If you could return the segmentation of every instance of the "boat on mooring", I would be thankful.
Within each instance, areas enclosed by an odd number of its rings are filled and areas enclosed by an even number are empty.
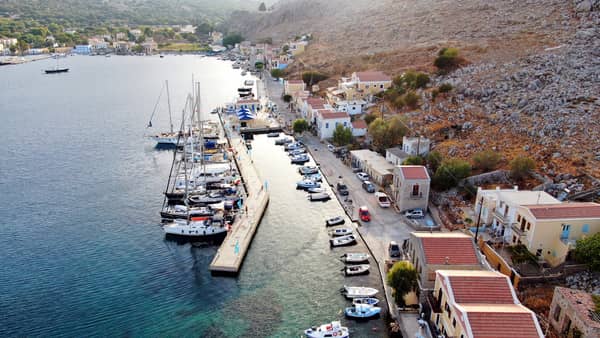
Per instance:
[[[285,138],[280,138],[276,140],[275,141],[275,145],[280,145],[284,146],[285,145],[293,142],[293,139],[284,137]]]
[[[361,304],[376,305],[380,302],[379,301],[377,298],[373,298],[372,297],[368,298],[354,298],[352,301],[353,304]]]
[[[336,237],[349,235],[353,233],[353,230],[350,228],[337,228],[330,231],[329,232],[330,235]]]
[[[305,189],[318,188],[322,185],[321,184],[313,180],[307,179],[303,179],[305,180],[298,181],[296,184],[296,188],[299,189]]]
[[[50,69],[46,69],[45,72],[47,74],[64,73],[69,71],[69,68],[61,67],[59,65],[59,58],[57,54],[56,56],[54,56],[56,59],[56,65],[55,67]]]
[[[280,133],[278,132],[270,132],[272,133],[268,133],[267,136],[267,137],[272,138],[279,137]]]
[[[303,164],[310,161],[310,160],[307,154],[299,154],[301,155],[296,155],[291,157],[291,163],[294,164]]]
[[[367,304],[353,304],[353,306],[346,308],[344,312],[347,317],[354,319],[369,319],[379,317],[381,312],[381,308],[379,307]]]
[[[318,169],[319,170],[317,166],[303,166],[299,168],[298,169],[299,173],[304,176],[305,175],[309,175],[318,173]]]
[[[327,201],[331,199],[331,197],[328,193],[324,192],[320,192],[322,193],[311,193],[307,195],[308,200],[312,202],[323,201],[323,202]]]
[[[358,298],[371,298],[375,296],[378,292],[378,290],[373,288],[367,287],[348,286],[344,285],[344,287],[339,291],[347,298],[351,298],[349,299]]]
[[[343,255],[340,258],[344,263],[349,264],[358,264],[368,262],[370,255],[366,253],[347,253]]]
[[[333,247],[348,246],[356,244],[356,237],[353,235],[346,235],[348,236],[343,236],[335,238],[330,239],[330,246]]]
[[[313,327],[305,330],[304,333],[307,338],[329,338],[333,337],[340,338],[346,338],[350,337],[348,328],[340,325],[342,324],[338,321],[334,321],[317,327]]]
[[[325,221],[326,226],[333,226],[343,224],[345,223],[345,220],[343,216],[335,216],[337,217],[330,218]]]
[[[343,270],[345,275],[348,276],[353,276],[367,274],[369,273],[370,265],[368,264],[361,264],[359,265],[349,265],[342,269]]]

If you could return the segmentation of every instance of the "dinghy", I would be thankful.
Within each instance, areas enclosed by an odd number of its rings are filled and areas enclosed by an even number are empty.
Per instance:
[[[306,175],[305,178],[310,179],[314,181],[321,182],[322,180],[322,175],[320,173],[316,173],[314,174]]]
[[[370,256],[366,253],[347,253],[343,255],[342,254],[341,259],[344,263],[351,264],[363,263],[368,262]]]
[[[351,228],[336,228],[338,229],[334,229],[329,232],[330,235],[335,237],[351,235],[353,232]]]
[[[328,193],[323,192],[321,193],[313,193],[309,194],[307,198],[311,201],[326,201],[330,199],[332,199],[331,198]]]
[[[291,163],[294,164],[303,164],[310,161],[308,155],[304,154],[299,154],[301,155],[296,155],[291,157]]]
[[[345,220],[343,216],[337,216],[326,220],[325,222],[326,226],[331,226],[343,224],[345,223]]]
[[[311,338],[326,338],[324,337],[348,338],[350,337],[348,327],[343,327],[339,321],[334,321],[328,324],[324,324],[318,327],[313,327],[304,331],[306,337]]]
[[[304,148],[300,148],[298,149],[290,150],[289,153],[290,156],[294,156],[306,153],[306,150]]]
[[[303,166],[298,169],[298,170],[301,175],[309,175],[318,173],[318,167],[316,166]]]
[[[346,236],[339,237],[331,239],[330,240],[330,246],[335,247],[343,246],[347,246],[356,244],[356,239],[354,235],[348,235]]]
[[[326,189],[324,188],[310,188],[306,190],[310,193],[322,193],[326,192]]]
[[[379,301],[377,298],[355,298],[352,300],[353,304],[361,304],[376,305],[380,302]]]
[[[347,317],[355,319],[368,319],[380,316],[381,308],[379,307],[366,304],[354,304],[352,307],[348,307],[344,310]]]
[[[368,274],[369,273],[370,265],[368,264],[362,264],[360,265],[352,265],[346,266],[343,270],[346,276],[353,276],[357,275]]]
[[[320,183],[314,181],[309,179],[303,179],[305,180],[299,181],[296,183],[297,187],[297,189],[303,189],[318,188],[320,187]]]
[[[354,298],[370,298],[375,296],[378,292],[378,290],[373,288],[365,287],[358,287],[346,286],[346,285],[339,291],[347,298],[353,299]]]

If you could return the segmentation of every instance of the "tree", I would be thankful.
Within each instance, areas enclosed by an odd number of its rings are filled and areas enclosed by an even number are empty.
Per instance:
[[[283,95],[283,101],[287,103],[291,102],[292,100],[292,96],[288,94],[284,94],[286,95]]]
[[[262,70],[264,67],[264,63],[261,61],[256,61],[255,64],[255,68],[258,70]]]
[[[443,159],[441,154],[440,153],[436,151],[431,151],[433,152],[428,153],[426,157],[426,162],[434,173],[437,170]]]
[[[396,145],[401,144],[404,136],[408,133],[408,129],[403,118],[399,115],[396,115],[388,120],[387,133],[387,137],[389,138],[391,145]]]
[[[433,179],[433,185],[440,189],[446,190],[456,186],[458,182],[469,175],[471,171],[471,167],[469,163],[465,161],[458,159],[452,159],[445,161],[439,166],[435,172]]]
[[[417,155],[412,155],[414,156],[410,156],[401,164],[406,165],[422,165],[426,162],[425,161],[422,157]]]
[[[284,76],[284,71],[280,69],[276,68],[275,68],[271,70],[271,76],[278,79]]]
[[[364,119],[367,124],[368,125],[372,124],[370,123],[372,122],[377,118],[374,114],[370,113],[370,114],[365,115]]]
[[[314,71],[307,71],[309,72],[304,72],[302,75],[302,80],[309,86],[311,86],[315,84],[328,78],[328,76],[324,74]]]
[[[258,9],[259,11],[264,12],[267,10],[266,6],[264,2],[261,2]]]
[[[475,167],[480,169],[485,172],[495,170],[501,158],[501,155],[493,151],[487,150],[480,152],[476,153],[473,157],[473,162]]]
[[[296,119],[293,123],[293,129],[294,133],[301,134],[308,129],[309,126],[307,121],[304,119]]]
[[[369,124],[369,133],[373,139],[373,144],[378,151],[382,152],[386,149],[392,146],[400,144],[404,135],[406,135],[408,130],[404,122],[400,116],[397,115],[388,120],[385,120],[381,118],[377,118]]]
[[[459,61],[458,54],[459,53],[457,48],[444,48],[439,51],[438,56],[434,61],[434,65],[442,72],[446,72],[458,66]]]
[[[29,48],[29,44],[25,41],[26,40],[18,39],[16,47],[16,48],[22,56],[26,50],[27,51]]]
[[[223,42],[222,42],[224,46],[234,46],[234,45],[243,41],[243,37],[239,34],[238,33],[234,33],[228,35],[223,38]]]
[[[535,162],[531,158],[521,155],[513,159],[510,163],[510,169],[511,167],[510,173],[513,178],[517,180],[521,180],[528,176],[531,170],[535,169]]]
[[[351,143],[353,135],[352,134],[352,130],[349,128],[345,127],[341,124],[338,124],[335,129],[333,133],[333,143],[334,143],[338,146],[344,146]]]
[[[413,109],[414,109],[418,106],[419,102],[419,96],[413,91],[408,91],[403,97],[403,102],[409,107]]]
[[[423,73],[419,73],[416,75],[415,84],[416,88],[425,88],[430,81],[430,78],[427,74]]]
[[[418,273],[411,263],[407,261],[399,261],[394,264],[387,274],[387,284],[391,286],[394,290],[393,294],[395,302],[402,307],[406,305],[403,297],[416,289],[418,285],[417,281],[418,277]]]
[[[587,264],[592,270],[596,271],[600,271],[600,232],[593,235],[582,239],[577,241],[574,253],[575,258],[578,262]]]

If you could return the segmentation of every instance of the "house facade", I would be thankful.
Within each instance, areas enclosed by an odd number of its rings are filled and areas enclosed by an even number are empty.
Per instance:
[[[352,131],[352,135],[355,137],[362,137],[366,136],[368,127],[366,122],[363,120],[356,120],[351,123],[352,127],[351,126]]]
[[[333,107],[338,111],[346,112],[350,115],[358,115],[363,113],[366,106],[367,102],[363,100],[341,100],[333,103]]]
[[[583,291],[560,287],[556,287],[554,293],[548,318],[556,332],[565,337],[576,337],[578,332],[582,338],[591,338],[600,337],[600,315],[597,311],[591,294]]]
[[[600,204],[594,203],[564,203],[560,204],[534,205],[520,206],[517,212],[516,222],[512,226],[513,234],[511,244],[524,244],[531,253],[542,259],[546,260],[551,266],[556,266],[564,262],[575,246],[577,240],[600,232]]]
[[[360,169],[372,178],[369,180],[381,186],[387,186],[392,183],[394,166],[389,163],[379,154],[368,149],[363,149],[359,150],[350,151],[351,166]]]
[[[330,110],[324,109],[318,111],[316,123],[317,127],[317,134],[321,140],[331,138],[333,137],[333,134],[338,125],[341,125],[345,128],[350,128],[351,126],[350,118],[348,114],[343,112],[334,112]]]
[[[428,198],[430,190],[430,184],[431,180],[426,168],[424,166],[404,165],[394,166],[393,185],[392,189],[393,193],[393,198],[399,211],[403,211],[418,208],[425,210],[428,208]]]
[[[89,55],[92,51],[92,46],[90,45],[76,45],[73,52],[76,54],[85,55]]]
[[[558,204],[560,201],[543,191],[522,191],[518,190],[518,185],[511,189],[502,189],[498,188],[485,190],[478,187],[474,211],[480,220],[480,225],[491,226],[495,235],[502,238],[506,242],[511,242],[513,235],[512,226],[516,221],[516,214],[519,207],[523,205]]]
[[[427,298],[431,308],[430,320],[434,323],[438,335],[446,337],[467,338],[490,337],[530,338],[542,338],[544,335],[535,313],[520,303],[512,286],[506,276],[494,271],[474,271],[438,270],[436,274],[434,292]]]
[[[404,162],[410,155],[403,151],[401,147],[392,147],[394,148],[390,148],[386,149],[386,160],[392,164],[395,165],[402,165]]]
[[[352,100],[369,99],[373,96],[386,90],[392,86],[392,81],[391,77],[379,71],[367,71],[365,72],[354,72],[350,78],[342,78],[338,84],[338,88],[344,93],[343,95],[346,100]]]
[[[412,232],[410,236],[407,249],[411,262],[419,274],[419,287],[423,290],[429,290],[433,288],[436,278],[436,271],[441,269],[448,270],[484,270],[483,260],[476,250],[472,237],[462,232]]]
[[[404,136],[402,144],[402,150],[406,153],[412,156],[417,155],[423,156],[430,152],[431,142],[428,138],[420,137],[408,137]]]
[[[291,95],[295,99],[298,95],[306,90],[306,84],[301,80],[296,80],[292,79],[290,80],[285,80],[284,83],[284,94],[287,95]]]

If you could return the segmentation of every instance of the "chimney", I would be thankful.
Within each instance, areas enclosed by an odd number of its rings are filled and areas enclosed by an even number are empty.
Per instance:
[[[449,258],[447,255],[445,258],[445,263],[443,264],[448,265],[449,265]]]

